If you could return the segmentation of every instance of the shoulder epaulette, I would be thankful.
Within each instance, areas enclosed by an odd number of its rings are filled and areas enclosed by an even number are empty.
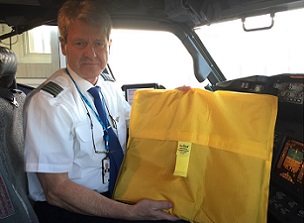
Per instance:
[[[63,91],[63,88],[59,85],[51,81],[47,83],[40,89],[43,90],[51,94],[55,97],[62,91]]]
[[[101,75],[105,81],[110,81],[115,82],[115,80],[113,76],[107,73],[103,72]]]

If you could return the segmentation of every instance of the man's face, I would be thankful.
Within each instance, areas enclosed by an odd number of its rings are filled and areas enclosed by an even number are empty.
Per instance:
[[[62,51],[66,57],[68,65],[79,75],[83,78],[89,81],[94,85],[99,74],[103,71],[107,64],[108,58],[109,42],[106,36],[102,31],[100,27],[90,25],[80,20],[76,20],[75,22],[71,23],[68,28],[68,32],[67,36],[66,41],[61,43]]]

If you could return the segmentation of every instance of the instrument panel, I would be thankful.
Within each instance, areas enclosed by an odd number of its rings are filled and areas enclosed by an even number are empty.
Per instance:
[[[270,94],[278,96],[278,97],[281,102],[285,102],[297,104],[303,104],[303,92],[304,86],[303,82],[304,78],[304,74],[279,74],[281,75],[270,76],[272,77],[258,75],[221,82],[217,83],[216,85],[211,87],[215,90],[229,90],[243,92],[257,93]]]
[[[278,96],[280,101],[285,102],[299,104],[303,104],[303,80],[302,78],[302,82],[293,82],[297,80],[300,77],[294,76],[295,79],[293,81],[292,76],[291,76],[289,81],[279,80],[276,81],[278,82],[273,83],[273,88],[278,89]]]

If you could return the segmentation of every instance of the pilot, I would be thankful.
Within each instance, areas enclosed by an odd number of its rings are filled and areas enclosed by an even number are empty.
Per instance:
[[[105,138],[109,135],[119,141],[121,147],[118,153],[124,151],[126,146],[126,132],[129,119],[130,107],[121,94],[121,90],[116,86],[112,77],[105,73],[101,75],[107,64],[110,44],[111,20],[108,14],[97,1],[66,1],[59,11],[58,20],[61,48],[67,62],[66,68],[57,71],[31,93],[27,98],[24,111],[25,123],[25,151],[26,169],[28,176],[30,198],[34,200],[34,207],[40,222],[74,222],[119,222],[139,220],[145,222],[149,220],[174,221],[179,219],[175,216],[171,215],[164,210],[172,208],[172,202],[166,201],[142,200],[135,204],[127,204],[111,199],[112,188],[111,187],[111,171],[115,166],[109,155],[111,149],[111,140]],[[96,86],[103,113],[98,111],[94,94],[89,89]],[[102,113],[106,114],[106,119],[102,118]]]

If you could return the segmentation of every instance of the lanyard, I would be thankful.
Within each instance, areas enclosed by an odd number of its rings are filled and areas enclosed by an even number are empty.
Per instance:
[[[76,88],[80,95],[83,102],[93,111],[97,119],[101,125],[103,129],[104,133],[105,146],[106,152],[109,152],[109,138],[108,129],[112,127],[110,125],[107,118],[106,119],[106,123],[103,123],[103,122],[100,117],[98,113],[93,109],[93,107],[86,97],[83,94],[80,90],[78,86],[75,81],[70,74],[67,68],[66,67],[66,72],[69,76],[73,82]],[[104,99],[101,100],[103,105],[104,107]]]

